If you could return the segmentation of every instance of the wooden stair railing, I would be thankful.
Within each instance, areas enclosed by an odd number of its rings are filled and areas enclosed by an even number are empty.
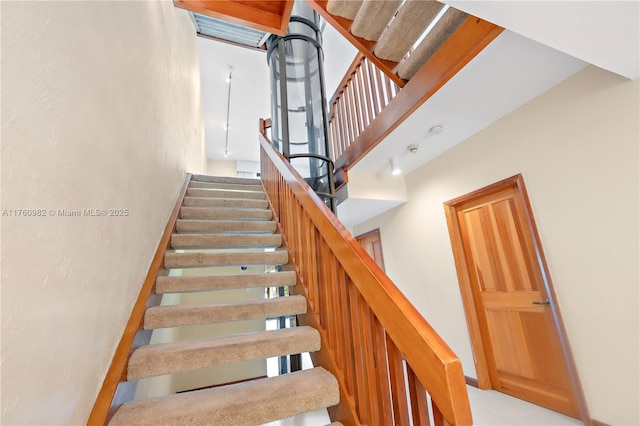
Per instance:
[[[415,308],[363,249],[270,142],[264,132],[264,120],[261,120],[261,177],[277,221],[290,252],[290,263],[297,273],[299,283],[294,290],[307,297],[308,313],[299,317],[301,323],[316,327],[321,333],[323,349],[312,356],[315,365],[324,367],[336,376],[340,385],[341,401],[339,405],[328,410],[333,421],[339,421],[346,425],[409,425],[412,418],[414,425],[430,425],[429,406],[435,425],[472,425],[472,419],[461,362]]]
[[[350,66],[329,103],[331,107],[331,112],[328,119],[334,158],[339,158],[347,149],[386,107],[400,91],[401,87],[378,68],[363,54],[359,52]]]
[[[396,73],[413,54],[412,48],[399,63],[378,58],[375,54],[377,43],[354,35],[351,28],[359,18],[351,19],[331,14],[327,9],[329,3],[342,3],[347,7],[364,8],[371,0],[306,0],[315,10],[360,51],[331,99],[332,111],[328,120],[335,164],[336,188],[345,183],[347,171],[368,153],[436,92],[502,32],[503,28],[468,14],[463,19],[457,18],[448,30],[435,31],[438,40],[434,42],[429,40],[430,33],[416,49],[415,54],[427,52],[425,63],[417,67],[413,63],[410,78],[403,79]]]

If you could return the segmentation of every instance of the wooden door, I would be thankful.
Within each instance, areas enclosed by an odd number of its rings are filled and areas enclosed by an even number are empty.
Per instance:
[[[485,370],[491,388],[578,418],[582,417],[577,398],[578,392],[575,375],[563,329],[558,322],[560,318],[552,296],[545,265],[527,200],[518,185],[521,175],[448,203],[448,218],[461,285],[469,286],[462,291],[468,295],[465,305],[470,328],[477,328],[474,350],[482,365],[478,366],[479,382],[481,373]]]
[[[356,237],[356,239],[365,250],[374,260],[383,271],[385,271],[384,261],[382,253],[382,249],[379,229],[376,229]]]

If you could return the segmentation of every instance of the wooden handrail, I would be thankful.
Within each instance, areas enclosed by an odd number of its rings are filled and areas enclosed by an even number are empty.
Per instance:
[[[157,304],[154,299],[156,279],[164,268],[164,259],[165,251],[171,248],[171,236],[175,231],[175,226],[192,174],[188,173],[170,215],[142,286],[112,360],[87,422],[91,426],[105,425],[118,407],[123,401],[113,403],[119,384],[126,381],[128,359],[135,348],[148,343],[151,336],[151,331],[143,332],[144,311],[151,304]]]
[[[301,316],[301,321],[319,329],[322,339],[322,351],[312,355],[315,365],[321,365],[333,373],[340,384],[341,404],[329,410],[332,418],[346,424],[407,424],[411,416],[416,424],[430,424],[425,390],[431,396],[435,424],[470,425],[472,420],[461,362],[415,308],[364,250],[264,135],[261,132],[261,177],[273,210],[287,244],[292,265],[297,272],[299,284],[294,288],[308,299],[308,314]]]

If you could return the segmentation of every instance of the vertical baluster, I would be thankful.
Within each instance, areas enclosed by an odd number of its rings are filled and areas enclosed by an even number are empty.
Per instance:
[[[407,392],[405,384],[405,380],[402,354],[400,352],[388,335],[386,335],[387,347],[387,353],[390,376],[390,381],[393,407],[394,421],[394,425],[406,425],[410,424],[410,420],[407,397]]]
[[[357,102],[354,93],[354,86],[353,75],[349,82],[347,90],[349,102],[350,113],[350,117],[352,125],[352,129],[354,130],[354,141],[357,139],[361,131],[359,122],[357,118]]]
[[[330,282],[328,283],[332,288],[332,315],[331,320],[334,326],[335,344],[335,359],[337,367],[342,370],[344,366],[344,332],[346,321],[346,317],[344,319],[342,307],[345,302],[340,286],[339,273],[339,266],[337,262],[335,254],[331,253],[331,257],[329,267],[330,275]]]
[[[349,291],[349,287],[352,283],[348,279],[342,265],[338,265],[338,278],[337,285],[341,294],[341,298],[343,302],[340,307],[342,313],[343,323],[342,321],[344,353],[342,365],[344,370],[345,383],[348,395],[355,396],[355,372],[354,374],[355,358],[353,352],[353,338],[351,329],[349,326],[352,322],[351,315]]]
[[[309,271],[310,276],[308,286],[308,290],[312,295],[312,303],[311,307],[314,313],[317,314],[317,309],[316,296],[318,289],[317,253],[316,246],[317,248],[317,233],[315,227],[312,223],[310,218],[306,216],[309,231],[308,232],[309,240],[308,247]]]
[[[411,400],[412,416],[414,426],[429,426],[429,415],[426,391],[424,387],[408,364],[407,365],[407,379],[409,387],[409,391]]]
[[[338,148],[340,152],[340,155],[336,155],[337,159],[345,151],[348,137],[345,123],[344,119],[343,108],[343,99],[341,95],[337,100],[336,103],[337,110],[336,110],[338,122],[339,138],[338,144]]]
[[[377,68],[376,67],[375,72],[378,89],[380,97],[381,109],[385,108],[388,102],[386,98],[384,86],[384,79],[387,77]]]
[[[361,319],[359,313],[359,293],[354,284],[350,282],[349,289],[349,294],[351,314],[351,327],[353,336],[354,346],[355,380],[356,389],[357,413],[362,423],[370,424],[369,413],[369,407],[370,399],[368,395],[369,391],[366,380],[366,373],[364,357],[364,352]]]
[[[371,90],[374,109],[374,116],[376,116],[381,112],[381,108],[379,102],[379,92],[376,83],[376,79],[375,75],[376,69],[374,65],[368,60],[366,60],[370,86]]]
[[[431,402],[433,417],[434,422],[433,423],[434,426],[449,426],[449,424],[447,420],[446,420],[438,407],[432,399]]]
[[[349,82],[348,82],[343,93],[344,97],[344,106],[345,122],[348,128],[349,137],[348,141],[348,145],[351,145],[355,139],[355,131],[354,124],[352,118],[350,97],[348,87]]]
[[[393,96],[392,89],[391,81],[385,74],[385,82],[386,88],[388,95],[388,102],[387,104],[393,99],[394,95]]]
[[[338,135],[338,126],[335,114],[333,119],[330,123],[331,143],[332,150],[330,158],[335,161],[341,153],[338,149],[339,138]]]
[[[318,255],[317,251],[318,241],[318,237],[319,237],[317,229],[311,224],[312,231],[310,236],[310,240],[309,253],[312,264],[313,272],[312,278],[309,284],[309,289],[308,289],[312,302],[311,306],[313,310],[313,313],[317,316],[319,312],[318,299],[317,301],[318,285],[319,276],[317,267],[318,263]]]
[[[362,95],[360,91],[359,77],[357,71],[358,70],[354,70],[352,78],[352,89],[354,94],[355,108],[357,124],[358,124],[359,134],[363,131],[366,126],[363,115]]]
[[[344,131],[344,138],[342,142],[343,144],[343,153],[347,148],[352,143],[353,139],[346,109],[347,102],[346,93],[346,88],[341,97],[341,121]]]
[[[365,61],[364,57],[358,70],[360,74],[360,80],[362,84],[363,91],[366,110],[369,125],[375,117],[375,111],[373,110],[372,101],[373,94],[372,94],[370,89],[367,68]]]
[[[320,275],[318,282],[321,298],[321,310],[320,314],[321,320],[321,325],[328,342],[329,343],[332,338],[330,330],[330,313],[331,309],[330,302],[330,296],[327,283],[331,279],[327,269],[327,258],[329,249],[326,242],[323,238],[320,242],[319,252],[320,258],[318,262],[318,267]]]
[[[373,353],[375,365],[377,392],[379,396],[378,401],[378,405],[380,410],[381,424],[388,425],[393,425],[393,416],[392,399],[390,391],[390,373],[387,359],[386,338],[385,330],[375,315],[370,312],[373,336],[373,344],[374,348]]]
[[[369,424],[377,425],[381,425],[380,406],[379,393],[377,392],[376,377],[377,377],[374,358],[374,354],[375,350],[373,342],[373,324],[371,320],[371,314],[368,305],[362,296],[358,293],[358,301],[363,352],[363,356],[365,365],[365,386],[366,386],[369,405]]]

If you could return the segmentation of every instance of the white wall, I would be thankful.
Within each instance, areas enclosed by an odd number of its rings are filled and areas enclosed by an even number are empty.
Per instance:
[[[2,209],[45,209],[46,217],[2,216],[2,424],[85,424],[186,173],[205,171],[198,55],[194,31],[185,12],[175,9],[171,2],[1,2],[2,26]],[[56,209],[128,209],[126,217],[58,217]]]
[[[237,177],[237,162],[234,160],[224,160],[208,159],[207,164],[207,174],[212,176],[225,177]]]
[[[612,424],[639,424],[639,322],[638,311],[639,257],[639,82],[627,80],[592,66],[582,71],[406,177],[408,200],[406,204],[356,227],[356,235],[380,226],[386,268],[389,275],[462,359],[466,375],[476,376],[444,213],[444,202],[515,174],[523,173],[560,305],[592,418]]]

